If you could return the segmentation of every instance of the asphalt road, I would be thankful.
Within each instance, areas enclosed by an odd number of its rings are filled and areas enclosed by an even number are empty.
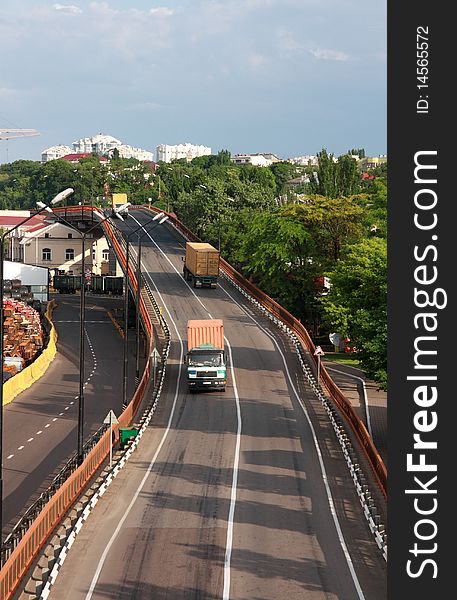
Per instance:
[[[42,378],[4,407],[3,471],[4,485],[3,514],[3,536],[9,533],[22,514],[39,496],[47,487],[77,448],[77,431],[79,384],[79,350],[80,328],[79,295],[56,295],[57,305],[53,318],[58,335],[57,355]],[[108,315],[107,309],[122,305],[122,299],[88,295],[86,299],[85,327],[86,333],[84,381],[85,417],[84,434],[85,440],[99,428],[111,408],[117,415],[122,409],[122,385],[123,341]],[[134,374],[133,369],[129,376],[133,386]]]
[[[143,238],[142,268],[170,327],[172,342],[166,381],[156,415],[135,452],[89,516],[70,551],[51,590],[50,600],[102,598],[172,600],[271,600],[275,599],[382,600],[386,598],[386,565],[366,523],[345,462],[328,419],[301,374],[296,356],[289,342],[228,283],[223,281],[216,290],[193,289],[182,279],[182,243],[168,224],[153,228],[154,243]],[[185,351],[186,325],[188,318],[223,318],[231,364],[226,392],[187,393],[182,358]],[[131,225],[140,213],[134,210],[123,226]]]

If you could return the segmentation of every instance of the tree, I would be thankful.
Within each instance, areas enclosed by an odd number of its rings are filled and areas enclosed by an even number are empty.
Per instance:
[[[260,287],[298,317],[306,319],[307,307],[311,305],[315,294],[314,279],[317,273],[315,264],[312,259],[315,251],[313,239],[301,222],[292,216],[286,214],[282,208],[255,214],[250,221],[236,254],[237,262],[243,265],[242,270],[248,277],[252,277]]]
[[[328,154],[324,148],[322,151],[317,154],[319,166],[316,178],[311,179],[310,187],[311,193],[317,194],[330,198],[334,198],[352,195],[361,192],[360,176],[356,160],[348,155],[340,156],[335,162],[333,154]]]
[[[329,274],[331,282],[330,292],[320,300],[323,310],[323,319],[329,329],[348,336],[357,348],[361,364],[367,375],[385,387],[387,380],[387,249],[386,239],[373,238],[362,240],[348,247],[344,256]]]
[[[310,196],[307,203],[287,205],[284,209],[286,215],[294,216],[297,220],[301,221],[313,237],[320,262],[323,266],[339,259],[343,245],[359,239],[362,235],[362,228],[363,210],[358,201],[358,197],[346,197],[329,199],[321,196]]]

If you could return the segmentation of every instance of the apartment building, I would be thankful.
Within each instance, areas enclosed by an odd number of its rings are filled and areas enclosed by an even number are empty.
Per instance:
[[[188,143],[173,145],[161,144],[156,147],[156,158],[158,163],[160,161],[169,163],[173,160],[184,159],[189,162],[194,158],[207,155],[211,155],[211,148],[201,145],[195,145]]]
[[[45,216],[41,214],[35,216],[24,226],[14,230],[10,236],[6,236],[6,258],[12,261],[48,268],[52,276],[56,271],[62,271],[69,274],[80,275],[82,271],[82,234],[74,229],[56,220],[51,215]],[[94,233],[86,236],[84,257],[85,269],[97,275],[122,275],[122,272],[104,236]],[[28,211],[0,211],[0,227],[5,230],[10,229],[30,215],[22,215]],[[19,212],[21,215],[13,214]]]
[[[238,165],[249,164],[256,166],[264,167],[269,166],[274,163],[282,161],[277,156],[271,153],[255,153],[253,154],[237,154],[231,157],[232,162]]]

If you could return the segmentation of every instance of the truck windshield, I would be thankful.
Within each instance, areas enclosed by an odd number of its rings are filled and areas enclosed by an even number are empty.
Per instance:
[[[188,362],[189,366],[210,366],[217,367],[222,366],[222,356],[219,354],[193,353],[189,355]]]

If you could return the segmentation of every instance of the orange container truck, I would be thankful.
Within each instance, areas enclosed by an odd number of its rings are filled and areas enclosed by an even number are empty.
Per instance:
[[[226,382],[226,357],[224,349],[224,334],[223,321],[219,319],[208,319],[206,320],[189,320],[187,326],[187,353],[186,357],[187,373],[187,380],[189,391],[208,389],[217,389],[225,392]]]

